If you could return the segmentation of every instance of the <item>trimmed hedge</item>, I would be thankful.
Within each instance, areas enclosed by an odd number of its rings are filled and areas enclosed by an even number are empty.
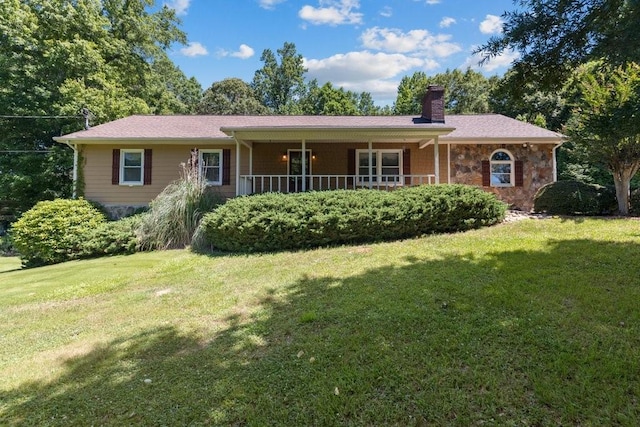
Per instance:
[[[399,239],[434,233],[457,232],[494,224],[502,220],[507,207],[493,195],[474,187],[459,185],[427,185],[416,187],[404,188],[389,192],[374,190],[344,190],[290,194],[269,193],[232,199],[204,217],[194,238],[193,249],[201,251],[212,249],[243,252],[289,250],[350,243],[357,243]]]
[[[12,225],[11,234],[14,247],[20,255],[24,266],[29,267],[57,263],[78,258],[86,235],[107,221],[105,216],[89,202],[82,199],[77,200],[57,199],[52,201],[42,201],[26,212]]]
[[[539,189],[534,198],[534,206],[533,211],[538,212],[559,215],[607,215],[616,211],[617,205],[615,191],[611,188],[595,184],[589,184],[573,180],[568,180],[547,184]]]
[[[100,225],[86,234],[77,257],[84,258],[123,254],[130,254],[134,253],[140,249],[140,242],[137,236],[137,232],[141,225],[144,213],[131,216],[115,221],[109,221]]]

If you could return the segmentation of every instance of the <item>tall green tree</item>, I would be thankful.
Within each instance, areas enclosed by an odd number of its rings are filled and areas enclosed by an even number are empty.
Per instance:
[[[620,214],[629,215],[630,182],[640,167],[640,95],[640,65],[633,63],[615,66],[600,61],[587,63],[578,69],[571,84],[574,102],[574,113],[568,125],[567,130],[574,144],[581,148],[592,162],[602,162],[611,173],[614,181]]]
[[[218,82],[214,82],[204,93],[196,108],[197,114],[228,115],[265,115],[269,113],[269,109],[260,102],[249,84],[238,78],[229,78]]]
[[[277,50],[277,56],[269,49],[264,50],[260,59],[264,64],[262,68],[256,71],[251,85],[262,104],[266,106],[275,114],[300,114],[300,109],[297,101],[305,94],[305,87],[304,74],[308,71],[304,68],[302,55],[298,54],[294,43],[285,42],[282,48]]]
[[[564,90],[543,90],[537,82],[527,82],[524,87],[520,86],[513,70],[509,70],[494,87],[489,98],[489,104],[491,111],[541,126],[554,131],[561,131],[570,115],[570,111]]]
[[[490,112],[490,106],[489,102],[491,93],[500,80],[496,77],[487,78],[482,74],[469,68],[463,72],[457,69],[451,70],[447,69],[444,73],[440,73],[429,77],[423,72],[415,72],[412,76],[403,78],[398,89],[398,95],[394,107],[394,113],[399,115],[420,114],[422,106],[422,100],[429,84],[442,85],[445,89],[445,109],[448,114],[461,114],[484,113]]]
[[[52,136],[81,129],[84,123],[81,111],[86,108],[91,111],[91,124],[97,124],[134,113],[185,112],[189,90],[178,89],[174,84],[183,80],[178,69],[169,65],[165,52],[173,43],[186,41],[186,35],[178,28],[179,22],[172,10],[165,7],[153,12],[154,0],[2,0],[0,4],[0,99],[0,126],[3,130],[0,137],[0,210],[18,214],[42,199],[70,195],[71,150],[52,143]],[[170,69],[174,77],[160,76]]]
[[[307,86],[307,91],[300,101],[300,105],[302,110],[302,114],[311,115],[336,115],[350,116],[357,115],[374,114],[376,110],[371,97],[368,93],[358,94],[354,92],[345,90],[341,87],[336,89],[329,81],[320,87],[316,80],[312,80]]]
[[[543,83],[544,87],[561,88],[575,67],[589,60],[604,58],[611,63],[620,64],[630,61],[640,62],[640,39],[637,35],[637,30],[640,19],[640,1],[634,0],[518,0],[519,9],[504,13],[503,32],[478,48],[477,52],[485,55],[486,60],[496,56],[508,50],[517,50],[522,56],[513,64],[522,85],[533,80]]]

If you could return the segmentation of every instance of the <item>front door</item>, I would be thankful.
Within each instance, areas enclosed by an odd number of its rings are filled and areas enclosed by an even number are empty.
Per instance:
[[[302,180],[303,169],[302,160],[302,150],[288,150],[288,167],[289,183],[288,192],[299,192],[303,191]],[[305,169],[306,180],[305,181],[305,186],[306,190],[310,190],[311,158],[311,150],[306,150]]]

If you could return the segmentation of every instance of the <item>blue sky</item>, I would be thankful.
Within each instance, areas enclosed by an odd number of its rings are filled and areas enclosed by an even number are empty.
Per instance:
[[[292,42],[303,57],[308,79],[316,78],[322,84],[328,81],[339,87],[358,92],[370,92],[378,105],[393,104],[401,78],[420,70],[431,75],[450,69],[473,67],[486,75],[503,74],[516,56],[509,51],[480,68],[470,52],[501,31],[501,16],[505,11],[515,9],[512,0],[189,0],[166,0],[165,4],[175,9],[182,22],[181,28],[188,34],[187,46],[175,46],[169,55],[188,77],[194,76],[205,89],[224,78],[236,77],[250,83],[255,71],[263,66],[260,58],[263,50],[270,49],[275,53],[286,42]]]

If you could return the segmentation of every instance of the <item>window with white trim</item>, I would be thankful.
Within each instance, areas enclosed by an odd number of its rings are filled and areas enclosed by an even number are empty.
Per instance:
[[[143,185],[144,173],[144,149],[122,149],[120,152],[120,178],[119,183],[122,185]]]
[[[208,185],[222,185],[223,157],[221,149],[203,149],[199,150],[199,154],[200,176],[203,177]]]
[[[513,156],[509,151],[502,149],[493,152],[490,158],[490,180],[491,186],[498,187],[507,187],[514,186],[515,183],[514,178],[514,160]]]
[[[372,150],[371,160],[372,176],[372,182],[382,182],[380,183],[391,182],[396,183],[400,182],[400,176],[402,173],[402,150]],[[358,180],[362,183],[369,183],[369,150],[356,150],[357,168]]]

